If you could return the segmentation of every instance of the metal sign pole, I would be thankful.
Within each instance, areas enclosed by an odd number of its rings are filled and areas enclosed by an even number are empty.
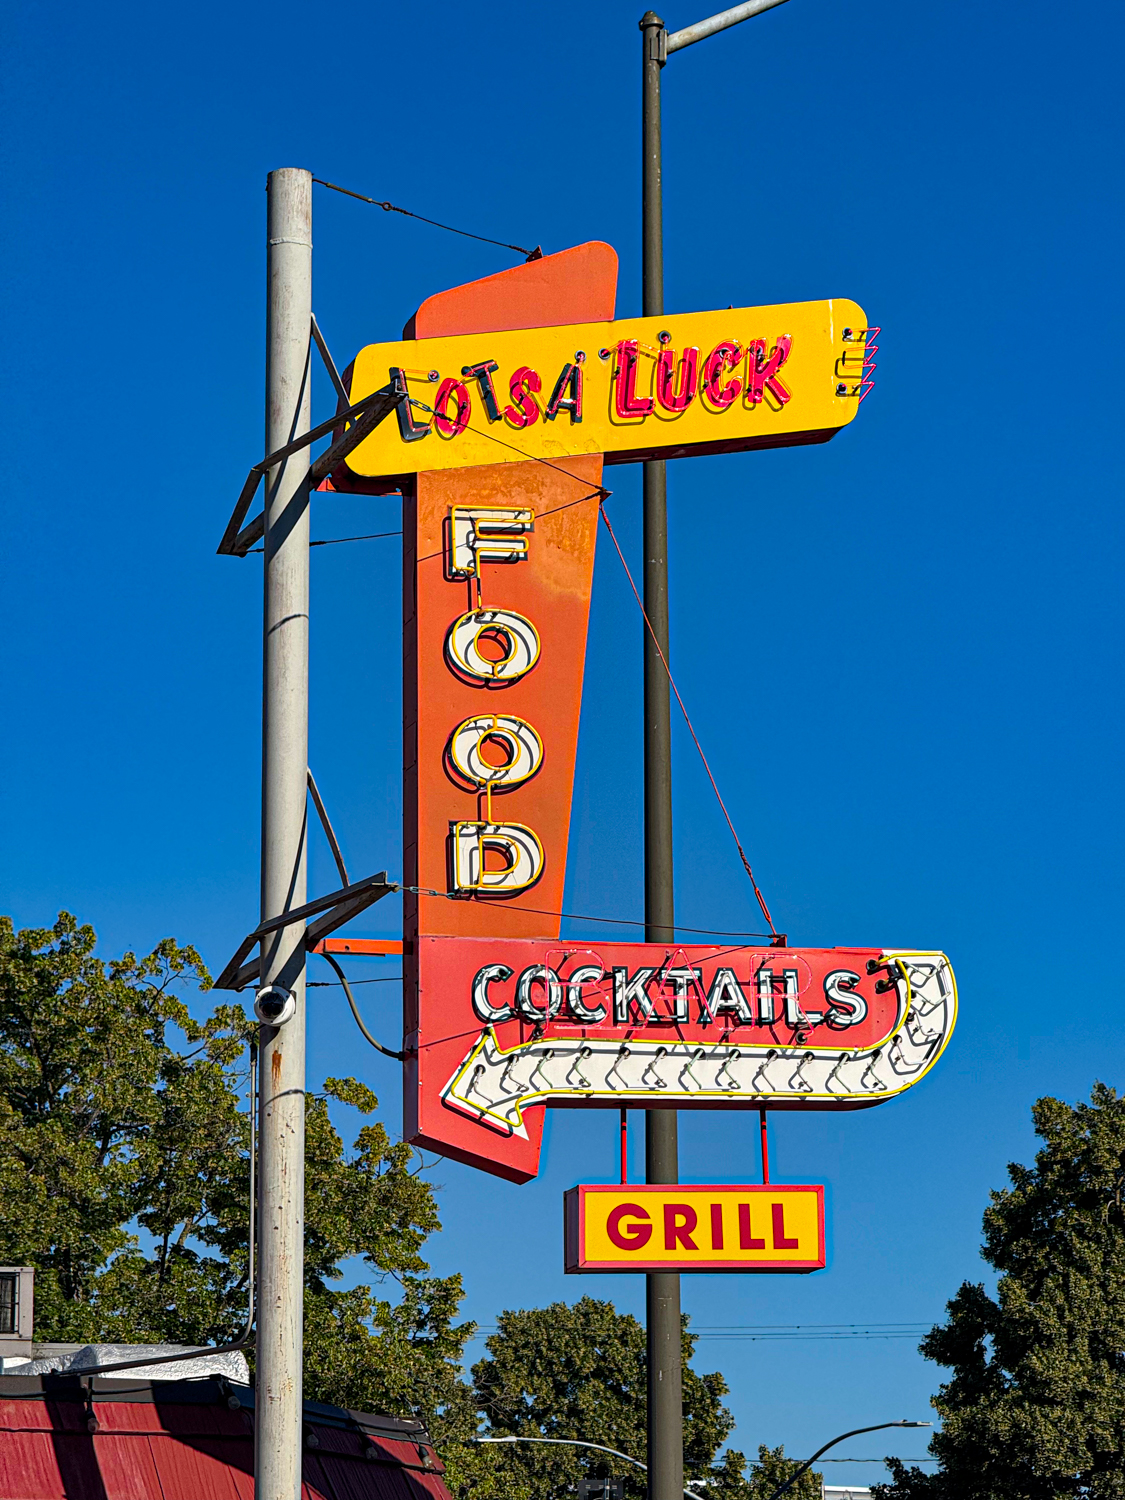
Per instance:
[[[670,688],[665,662],[669,659],[666,475],[664,460],[643,464],[643,605],[653,634],[644,633],[644,732],[645,904],[646,942],[666,944],[674,943],[674,910],[671,769]],[[681,1349],[680,1276],[662,1271],[646,1276],[648,1500],[681,1500],[683,1492],[682,1365]],[[643,316],[663,315],[663,275],[660,80],[666,34],[663,21],[650,10],[641,20],[643,69],[642,100],[643,125],[642,170]],[[646,1110],[646,1182],[678,1182],[677,1113],[672,1109]]]
[[[257,1382],[255,1422],[255,1493],[259,1500],[301,1500],[305,1075],[305,923],[280,928],[262,938],[259,1018],[267,1012],[262,992],[271,986],[275,1005],[282,991],[293,995],[292,1014],[279,1025],[261,1024],[260,1051]],[[306,812],[308,706],[309,500],[305,480],[310,460],[307,446],[267,474],[264,546],[263,749],[261,911],[264,922],[306,902]],[[268,177],[266,453],[274,453],[310,428],[311,231],[312,175],[301,169],[280,169]]]

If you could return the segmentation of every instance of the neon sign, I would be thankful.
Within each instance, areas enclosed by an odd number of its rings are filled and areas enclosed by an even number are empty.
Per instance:
[[[595,241],[428,299],[399,343],[367,346],[346,375],[352,402],[386,385],[410,398],[350,454],[331,482],[377,493],[400,485],[404,502],[404,1138],[517,1182],[536,1175],[545,1107],[740,1107],[856,1109],[887,1101],[924,1076],[945,1047],[957,1013],[955,983],[945,956],[852,949],[665,948],[560,942],[568,835],[603,463],[825,441],[852,419],[858,405],[867,329],[861,308],[840,300],[615,321],[616,254]]]
[[[550,940],[418,938],[417,972],[427,1020],[418,1033],[418,1125],[434,1148],[520,1181],[534,1174],[544,1107],[639,1107],[855,1110],[887,1102],[926,1076],[944,1050],[956,1021],[955,977],[944,954],[868,949],[819,949],[682,946]]]
[[[462,334],[367,346],[355,359],[351,380],[352,402],[388,385],[410,399],[398,406],[398,423],[385,422],[348,455],[340,487],[380,488],[370,481],[408,474],[596,454],[613,463],[828,441],[858,411],[866,319],[861,308],[846,299],[815,302]]]
[[[823,1187],[817,1186],[662,1186],[623,1184],[619,1186],[579,1185],[564,1194],[565,1270],[570,1273],[678,1270],[684,1272],[809,1272],[824,1268],[826,1257]]]

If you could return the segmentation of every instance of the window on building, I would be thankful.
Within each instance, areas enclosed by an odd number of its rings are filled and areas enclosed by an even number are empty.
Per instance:
[[[18,1294],[19,1278],[18,1273],[0,1273],[0,1335],[18,1335]]]

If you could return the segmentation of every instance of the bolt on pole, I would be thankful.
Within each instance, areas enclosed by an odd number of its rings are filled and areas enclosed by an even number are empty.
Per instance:
[[[260,1026],[258,1298],[255,1434],[255,1494],[258,1500],[301,1500],[305,1081],[305,925],[300,922],[262,938],[260,983],[290,990],[297,1004],[293,1016],[281,1026]],[[308,760],[309,450],[305,448],[268,473],[265,507],[264,580],[261,918],[276,917],[306,902],[306,793]],[[267,300],[266,453],[274,452],[310,429],[311,232],[312,175],[298,168],[270,172],[267,187]]]
[[[663,460],[643,464],[643,590],[645,611],[653,633],[644,632],[644,821],[646,942],[667,944],[674,941],[674,905],[671,776],[670,686],[664,662],[669,661],[666,471]],[[679,1274],[660,1272],[646,1276],[648,1500],[683,1500],[682,1368]],[[660,75],[664,60],[666,34],[663,21],[650,10],[642,19],[642,312],[645,317],[663,315],[662,185]],[[646,1110],[646,1182],[678,1182],[677,1113],[673,1110]]]

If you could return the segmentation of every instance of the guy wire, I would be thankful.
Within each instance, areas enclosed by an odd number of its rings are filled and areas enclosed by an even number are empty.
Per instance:
[[[777,936],[772,917],[755,879],[749,862],[722,797],[685,705],[670,670],[670,666],[654,631],[622,551],[605,510],[603,502],[599,502],[599,512],[606,526],[639,608],[646,627],[656,649],[696,749],[699,755],[760,907],[773,935]]]
[[[542,249],[538,246],[533,250],[482,236],[447,225],[392,204],[388,201],[375,199],[324,180],[313,177],[314,183],[380,208],[388,212],[395,212],[450,232],[482,242],[513,250],[525,256],[528,261],[542,258]]]

